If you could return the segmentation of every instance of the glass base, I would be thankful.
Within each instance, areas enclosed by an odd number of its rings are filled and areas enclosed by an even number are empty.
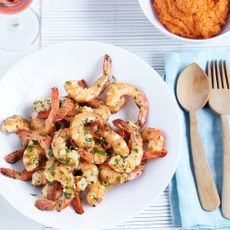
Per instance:
[[[10,51],[14,51],[23,49],[29,46],[30,45],[37,39],[39,32],[40,25],[38,16],[31,8],[27,8],[27,9],[19,13],[12,15],[5,15],[1,14],[0,17],[0,49],[2,49]]]

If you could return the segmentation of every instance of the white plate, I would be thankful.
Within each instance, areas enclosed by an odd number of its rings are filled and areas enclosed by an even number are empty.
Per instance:
[[[62,94],[64,94],[63,84],[66,80],[73,79],[80,79],[84,78],[90,83],[94,82],[102,71],[101,67],[104,54],[108,54],[112,57],[113,63],[113,73],[120,81],[132,83],[145,92],[150,102],[150,107],[147,126],[157,127],[165,131],[166,135],[168,154],[165,158],[154,160],[149,162],[142,177],[137,180],[107,191],[104,201],[96,209],[85,204],[85,215],[77,215],[71,207],[68,208],[60,213],[56,212],[44,212],[37,210],[34,206],[35,197],[29,194],[35,193],[39,194],[40,190],[33,187],[30,183],[14,180],[0,175],[0,194],[14,207],[20,212],[26,216],[45,225],[61,229],[99,229],[120,224],[136,214],[152,202],[156,200],[169,183],[174,173],[180,156],[182,141],[182,135],[181,122],[176,101],[173,94],[158,74],[150,66],[134,55],[122,49],[110,45],[94,42],[69,42],[46,48],[35,53],[29,56],[14,66],[0,81],[0,122],[5,118],[13,114],[19,114],[29,118],[32,102],[45,96],[49,96],[51,87],[58,86]],[[7,167],[11,167],[2,159],[6,154],[20,147],[18,139],[14,134],[8,135],[0,133],[0,166]],[[133,119],[134,115],[133,108],[136,106],[129,102],[126,106],[126,113],[124,110],[114,117],[122,117],[126,119]],[[22,166],[18,163],[12,167],[17,169]]]

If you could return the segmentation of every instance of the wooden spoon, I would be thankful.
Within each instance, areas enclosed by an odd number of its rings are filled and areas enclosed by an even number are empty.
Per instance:
[[[219,207],[220,203],[220,199],[214,181],[212,177],[210,168],[207,161],[202,143],[200,138],[198,126],[197,121],[197,115],[196,111],[200,109],[207,103],[209,96],[210,88],[208,79],[206,75],[200,67],[196,64],[192,64],[183,70],[178,79],[177,86],[177,97],[179,102],[184,109],[189,112],[190,122],[190,136],[192,153],[193,163],[199,197],[201,205],[206,211],[211,211]]]

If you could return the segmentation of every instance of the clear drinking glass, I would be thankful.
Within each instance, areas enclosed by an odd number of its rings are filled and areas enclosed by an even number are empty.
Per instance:
[[[40,24],[38,15],[30,8],[28,8],[32,1],[33,0],[0,0],[0,48],[7,50],[19,50],[25,48],[33,43],[36,39],[39,33]]]

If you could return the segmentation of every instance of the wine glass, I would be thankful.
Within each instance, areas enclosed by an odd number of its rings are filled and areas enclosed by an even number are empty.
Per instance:
[[[18,50],[25,48],[33,43],[36,39],[39,33],[40,24],[38,16],[32,9],[27,7],[31,4],[32,0],[0,0],[0,48],[13,51]]]

